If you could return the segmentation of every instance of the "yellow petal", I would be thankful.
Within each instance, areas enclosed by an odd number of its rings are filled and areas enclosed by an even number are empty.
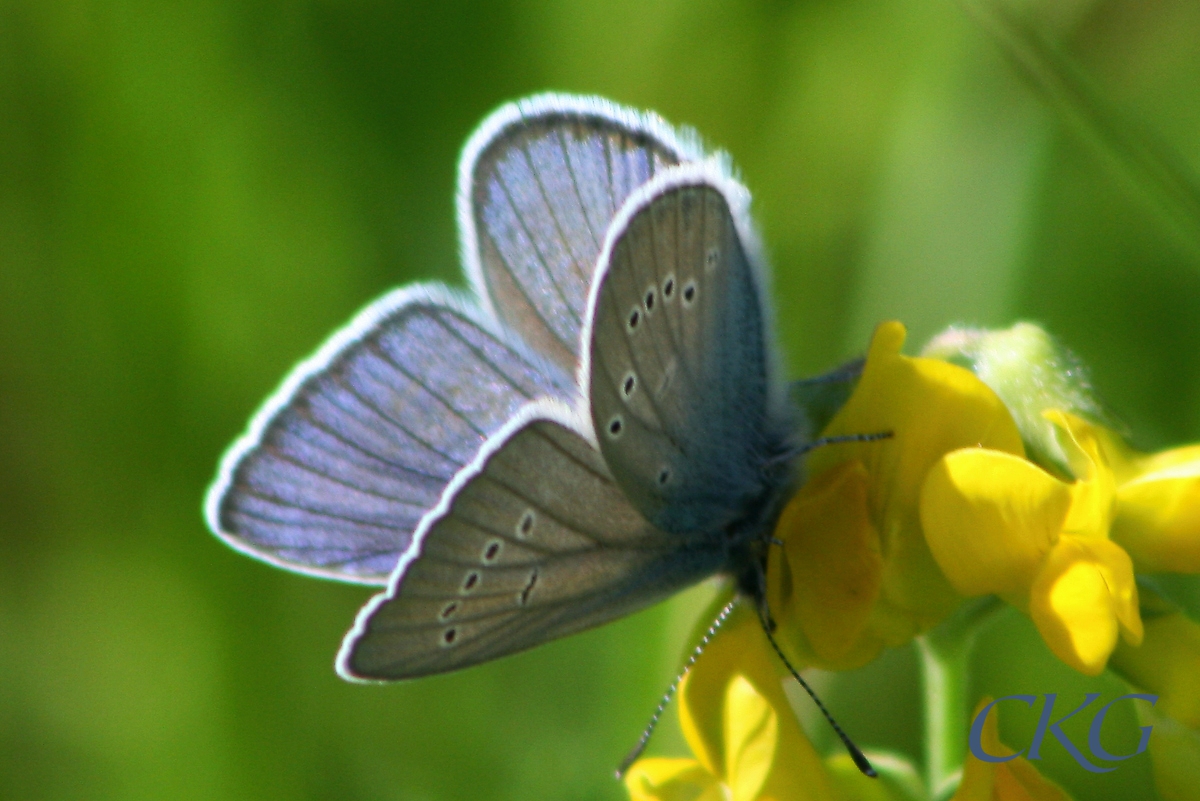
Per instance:
[[[795,799],[799,801],[832,801],[835,797],[822,761],[806,737],[784,693],[775,656],[765,638],[754,610],[743,603],[731,614],[680,687],[680,718],[685,737],[700,763],[735,793],[746,793],[757,787],[757,799]]]
[[[632,801],[725,801],[725,794],[719,782],[694,759],[646,758],[637,761],[626,774],[624,780]]]
[[[752,801],[758,797],[775,762],[779,733],[779,716],[768,701],[745,676],[737,675],[729,683],[726,696],[725,727],[726,776],[734,801]]]
[[[1170,471],[1178,467],[1200,462],[1200,444],[1171,449],[1151,454],[1140,453],[1131,448],[1115,433],[1101,427],[1095,427],[1096,435],[1106,457],[1113,470],[1118,486],[1122,485],[1147,474]]]
[[[1194,573],[1200,572],[1200,447],[1195,446],[1162,453],[1141,462],[1153,468],[1118,486],[1116,515],[1111,537],[1129,550],[1140,570],[1148,572],[1164,571]]]
[[[725,692],[731,677],[746,670],[758,673],[764,671],[776,677],[773,666],[762,650],[766,645],[756,613],[745,602],[736,607],[679,687],[680,723],[687,743],[704,768],[716,776],[723,777],[725,763],[724,733]]]
[[[1046,410],[1043,415],[1060,430],[1059,440],[1077,482],[1071,485],[1073,502],[1063,527],[1063,532],[1090,536],[1107,537],[1114,513],[1116,494],[1116,479],[1101,444],[1097,428],[1083,419],[1059,410]]]
[[[1097,440],[1114,472],[1117,484],[1117,503],[1110,536],[1128,550],[1140,572],[1200,572],[1200,444],[1178,448],[1147,455],[1132,450],[1113,432],[1096,427]]]
[[[815,450],[808,461],[811,476],[849,460],[860,460],[871,476],[868,509],[880,536],[884,565],[882,581],[883,606],[891,606],[910,616],[918,630],[933,624],[961,601],[942,575],[929,552],[921,530],[917,503],[922,483],[930,467],[946,453],[963,447],[980,446],[1023,455],[1020,436],[1010,414],[994,392],[967,370],[936,359],[907,357],[899,354],[906,335],[902,325],[894,322],[881,324],[875,332],[858,387],[824,432],[828,435],[857,434],[892,431],[891,440],[830,446]]]
[[[1179,611],[1149,617],[1145,621],[1145,635],[1140,647],[1123,643],[1118,646],[1112,657],[1113,667],[1134,686],[1161,697],[1156,706],[1158,711],[1194,729],[1200,729],[1200,625]]]
[[[1125,481],[1149,474],[1170,472],[1174,472],[1180,469],[1194,471],[1195,467],[1200,461],[1200,445],[1192,445],[1162,451],[1151,454],[1136,454],[1132,465],[1137,474],[1126,476]]]
[[[860,462],[851,461],[827,471],[801,489],[785,509],[776,528],[776,536],[784,542],[783,550],[770,552],[768,577],[769,603],[783,640],[799,626],[820,667],[843,669],[861,666],[876,654],[883,644],[873,639],[874,646],[847,659],[861,642],[862,635],[880,590],[882,563],[878,535],[867,514],[868,474]]]
[[[774,763],[767,775],[756,801],[840,801],[824,763],[804,734],[790,706],[780,706],[776,704],[775,708],[779,723],[778,743],[775,749]],[[742,785],[739,777],[732,777],[735,787]],[[734,799],[742,801],[743,797],[737,795],[735,790]]]
[[[1137,593],[1131,560],[1121,548],[1109,540],[1064,536],[1050,552],[1031,589],[1030,600],[1030,616],[1053,653],[1069,665],[1088,675],[1099,675],[1116,644],[1119,630],[1131,643],[1141,642],[1143,631],[1137,604]]]
[[[967,596],[995,593],[1012,597],[1024,597],[1044,559],[1056,541],[1072,501],[1070,487],[1024,459],[1007,453],[971,447],[948,454],[929,471],[922,491],[920,509],[925,536],[935,560],[955,589]]]

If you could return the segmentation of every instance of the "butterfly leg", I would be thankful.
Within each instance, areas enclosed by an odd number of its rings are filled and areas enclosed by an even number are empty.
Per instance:
[[[767,632],[774,632],[777,626],[769,608],[767,597],[767,584],[765,566],[765,561],[755,560],[749,571],[748,581],[742,580],[742,590],[754,600],[761,624]]]

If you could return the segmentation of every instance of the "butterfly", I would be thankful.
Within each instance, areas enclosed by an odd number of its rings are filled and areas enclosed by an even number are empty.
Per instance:
[[[212,531],[237,550],[299,573],[386,587],[363,608],[337,656],[337,670],[349,680],[398,680],[458,669],[528,648],[633,612],[713,574],[730,574],[744,594],[764,605],[766,552],[780,507],[798,481],[798,445],[807,434],[781,380],[762,251],[749,214],[750,196],[723,155],[705,154],[693,133],[600,99],[546,93],[504,106],[487,118],[465,146],[458,175],[457,212],[468,291],[425,283],[399,289],[372,303],[286,378],[224,457],[205,504]]]

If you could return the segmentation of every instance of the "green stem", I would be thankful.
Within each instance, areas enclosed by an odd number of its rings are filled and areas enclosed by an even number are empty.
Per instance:
[[[921,662],[924,697],[925,753],[926,784],[934,801],[943,801],[951,796],[959,784],[968,744],[968,665],[971,648],[982,623],[1001,605],[997,598],[989,597],[966,603],[953,615],[936,628],[917,639]]]

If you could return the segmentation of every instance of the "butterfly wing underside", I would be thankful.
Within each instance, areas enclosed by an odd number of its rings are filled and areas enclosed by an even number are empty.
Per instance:
[[[210,526],[233,547],[291,570],[360,583],[384,584],[410,543],[420,519],[435,505],[456,473],[474,458],[481,445],[531,399],[542,396],[568,398],[576,393],[572,378],[532,354],[510,336],[492,330],[478,310],[439,287],[421,287],[395,292],[372,305],[310,360],[298,366],[252,422],[248,433],[231,448],[207,500]]]
[[[423,526],[417,544],[399,568],[388,591],[364,608],[344,644],[337,664],[343,677],[361,679],[402,679],[456,669],[518,651],[620,617],[663,598],[719,569],[720,552],[687,547],[685,540],[652,527],[625,499],[593,447],[587,442],[565,408],[535,403],[486,446],[475,463],[464,471]]]
[[[704,165],[688,165],[661,176],[630,199],[610,231],[608,247],[601,259],[591,307],[587,386],[596,435],[606,462],[631,502],[657,526],[675,532],[709,532],[720,530],[764,493],[764,465],[782,437],[783,423],[770,386],[772,372],[760,272],[745,211],[747,195],[741,186]]]
[[[522,335],[532,346],[572,372],[576,370],[590,281],[610,223],[628,195],[665,168],[700,157],[700,149],[656,116],[633,111],[602,100],[561,95],[543,95],[502,107],[484,122],[468,144],[460,167],[459,220],[467,269],[477,292],[491,303],[498,318]]]

